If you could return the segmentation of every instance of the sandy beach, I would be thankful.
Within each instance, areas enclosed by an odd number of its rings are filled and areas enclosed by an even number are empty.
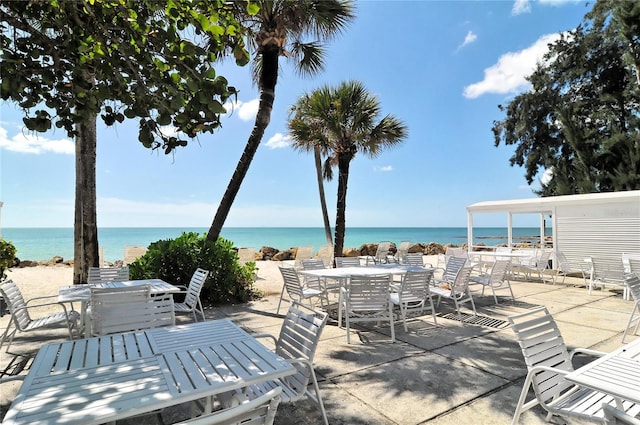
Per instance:
[[[13,280],[20,288],[26,300],[39,296],[58,295],[58,289],[62,286],[67,286],[73,284],[73,267],[66,265],[54,265],[52,266],[40,266],[20,268],[12,268],[7,272],[8,278]],[[255,283],[256,288],[260,290],[266,296],[280,294],[282,287],[282,278],[279,271],[278,266],[284,264],[293,265],[293,261],[257,261],[256,264],[258,271],[258,278]],[[424,262],[435,265],[437,262],[437,256],[424,256]]]

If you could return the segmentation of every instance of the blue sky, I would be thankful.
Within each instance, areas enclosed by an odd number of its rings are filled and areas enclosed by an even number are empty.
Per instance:
[[[409,138],[401,145],[373,159],[359,155],[352,161],[347,198],[347,227],[431,227],[466,226],[466,206],[479,201],[530,198],[535,196],[524,179],[524,169],[509,166],[512,147],[494,147],[492,124],[504,116],[497,108],[528,88],[524,77],[531,73],[536,62],[559,33],[576,28],[591,6],[582,1],[358,1],[357,18],[346,32],[327,46],[326,70],[315,78],[300,78],[283,59],[270,125],[226,222],[226,227],[322,227],[312,154],[296,153],[288,144],[286,124],[288,109],[301,95],[325,84],[335,85],[350,79],[362,81],[369,91],[379,97],[383,113],[397,115],[409,128]],[[252,85],[248,66],[242,69],[229,62],[216,67],[240,91],[238,103],[217,133],[203,135],[171,155],[150,151],[138,143],[136,120],[107,128],[99,125],[97,159],[98,226],[103,227],[208,227],[249,136],[257,107],[258,90]],[[0,103],[0,199],[3,203],[1,227],[73,227],[74,198],[74,146],[63,131],[35,134],[25,131],[19,107],[5,102]],[[335,222],[336,180],[326,185],[331,221]],[[474,218],[475,226],[505,225],[504,217]],[[525,218],[514,225],[537,225],[537,217]]]

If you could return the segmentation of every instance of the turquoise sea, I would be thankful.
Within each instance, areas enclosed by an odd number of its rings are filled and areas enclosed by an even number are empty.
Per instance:
[[[347,228],[344,247],[358,247],[365,243],[376,243],[380,241],[390,241],[398,244],[402,241],[410,241],[420,243],[434,242],[444,244],[461,245],[467,242],[467,227],[413,227],[409,228],[395,227],[384,228],[368,227]],[[55,256],[62,256],[65,260],[73,259],[73,228],[2,228],[2,237],[15,245],[18,251],[17,255],[22,260],[47,260]],[[221,236],[231,241],[238,247],[254,247],[258,250],[265,245],[282,250],[298,246],[313,246],[317,248],[326,243],[323,228],[230,227],[223,229]],[[157,240],[179,237],[183,232],[205,233],[209,228],[176,228],[100,228],[98,236],[100,245],[104,250],[105,261],[113,262],[124,257],[124,247],[129,245],[146,246]],[[507,229],[499,227],[474,228],[474,244],[497,245],[507,242]],[[539,229],[533,227],[513,228],[514,242],[522,240],[538,240]]]

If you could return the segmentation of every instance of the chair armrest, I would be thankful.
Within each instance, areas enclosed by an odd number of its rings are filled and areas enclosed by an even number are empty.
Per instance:
[[[257,333],[255,334],[251,334],[251,336],[257,339],[258,338],[271,338],[273,341],[275,346],[276,343],[277,345],[277,341],[276,337],[270,334],[266,333]]]
[[[29,306],[29,302],[30,303],[33,301],[47,299],[52,298],[56,298],[59,296],[57,295],[51,295],[49,296],[44,296],[36,297],[32,298],[25,302],[25,305]],[[53,303],[47,303],[50,304],[55,304]],[[48,305],[46,304],[41,304],[44,305]]]
[[[599,357],[601,357],[609,353],[596,350],[589,349],[583,348],[576,348],[570,352],[570,359],[572,360],[575,354],[585,354],[594,356]]]

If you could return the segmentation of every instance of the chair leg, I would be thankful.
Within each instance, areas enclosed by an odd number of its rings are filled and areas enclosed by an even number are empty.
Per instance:
[[[634,319],[635,314],[636,310],[640,311],[640,302],[635,302],[634,306],[628,321],[626,325],[624,333],[622,339],[622,343],[624,344],[627,334],[628,331],[634,320],[638,322],[637,323],[634,329],[634,334],[636,334],[639,326],[640,326],[640,316]]]
[[[8,345],[6,350],[8,351],[12,341],[13,337],[13,336],[17,330],[17,328],[9,335],[9,331],[13,323],[13,319],[14,318],[10,317],[6,328],[1,338],[0,339],[0,350],[7,339],[8,334],[9,338]]]
[[[492,291],[494,300],[496,305],[498,304],[498,301],[495,290],[493,286],[494,285],[490,285],[490,287]]]
[[[429,298],[430,304],[432,316],[434,321],[434,324],[437,325],[437,322],[435,309],[432,297],[430,295]]]
[[[319,385],[318,384],[316,375],[314,369],[310,366],[312,380],[316,394],[316,401],[321,411],[325,425],[329,425],[329,424],[325,408],[320,393]]]
[[[528,373],[526,377],[525,382],[522,389],[514,415],[512,419],[511,425],[517,425],[522,412],[527,410],[532,407],[538,404],[537,399],[532,401],[525,406],[525,402],[532,380],[532,374]]]
[[[284,284],[281,292],[280,299],[278,305],[276,314],[279,314],[279,310],[281,305],[281,303],[283,299],[285,288]]]
[[[393,314],[392,307],[393,309],[393,305],[390,301],[388,302],[389,306],[388,308],[389,314],[390,325],[391,331],[391,338],[393,344],[395,341],[395,331],[393,318]]]

